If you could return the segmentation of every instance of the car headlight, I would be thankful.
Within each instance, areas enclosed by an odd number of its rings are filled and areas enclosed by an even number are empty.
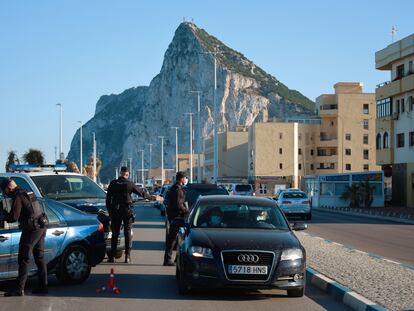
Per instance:
[[[191,256],[201,258],[213,258],[213,253],[211,249],[210,248],[206,248],[199,246],[192,246],[189,252]]]
[[[288,249],[283,251],[281,256],[281,260],[287,260],[285,261],[291,260],[295,260],[304,258],[303,257],[303,253],[301,249]]]

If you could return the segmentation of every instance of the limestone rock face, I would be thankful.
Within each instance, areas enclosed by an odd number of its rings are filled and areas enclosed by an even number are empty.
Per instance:
[[[165,55],[161,71],[151,82],[149,86],[142,86],[128,89],[117,95],[104,95],[97,101],[94,117],[83,126],[84,157],[85,161],[92,153],[92,132],[96,132],[98,156],[102,159],[101,181],[106,182],[115,176],[115,169],[131,157],[134,169],[141,166],[140,149],[145,149],[145,167],[149,165],[149,149],[146,144],[152,143],[152,167],[160,167],[161,151],[161,141],[159,136],[164,136],[164,159],[166,168],[173,168],[175,156],[175,131],[170,127],[179,126],[179,153],[189,153],[189,117],[186,113],[197,112],[197,95],[190,91],[201,91],[201,106],[200,115],[202,134],[204,138],[212,134],[214,83],[214,59],[211,52],[217,51],[217,85],[216,98],[219,109],[219,118],[218,122],[220,130],[234,130],[238,126],[249,126],[254,122],[265,122],[275,119],[297,118],[313,116],[313,102],[295,90],[290,90],[274,77],[266,73],[238,52],[233,50],[192,23],[185,22],[178,27]],[[68,159],[79,162],[79,130],[73,138]],[[193,120],[195,132],[197,127],[198,116],[195,114]],[[194,142],[195,152],[198,145]]]

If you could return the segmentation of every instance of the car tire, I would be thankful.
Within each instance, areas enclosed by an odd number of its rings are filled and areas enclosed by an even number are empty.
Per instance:
[[[71,245],[64,251],[60,260],[59,266],[56,273],[58,280],[65,284],[81,284],[89,277],[91,270],[92,265],[86,248],[80,245]]]
[[[117,250],[115,256],[116,259],[120,259],[123,255],[124,251],[123,253],[123,250]]]
[[[305,288],[304,287],[300,289],[295,289],[287,290],[287,293],[288,297],[303,297]]]
[[[176,277],[178,278],[178,291],[180,295],[187,295],[190,293],[190,289],[186,282],[182,272],[181,269],[176,268],[177,273]]]

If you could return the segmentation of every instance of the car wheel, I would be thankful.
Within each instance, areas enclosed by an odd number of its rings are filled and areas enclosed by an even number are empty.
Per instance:
[[[68,284],[78,284],[82,283],[89,277],[91,270],[92,266],[86,249],[80,245],[72,245],[67,248],[63,253],[60,262],[56,275],[59,280],[63,283]]]
[[[287,290],[287,295],[290,297],[302,297],[304,294],[304,289],[305,291],[304,287],[300,289],[295,289]]]
[[[123,255],[123,251],[121,250],[117,250],[115,256],[116,259],[118,259],[122,257]]]
[[[190,293],[190,289],[185,280],[185,278],[181,270],[182,269],[177,269],[178,273],[178,291],[180,295],[186,295]]]

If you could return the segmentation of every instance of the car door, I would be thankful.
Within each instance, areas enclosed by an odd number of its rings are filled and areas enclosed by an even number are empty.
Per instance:
[[[8,229],[7,227],[7,223],[1,222],[0,225],[0,276],[0,280],[4,279],[9,277],[9,272],[11,257],[11,247],[12,243],[11,234]]]
[[[49,224],[46,235],[45,242],[45,256],[46,262],[49,262],[61,254],[64,242],[68,229],[67,225],[64,220],[54,211],[52,206],[53,202],[50,201],[46,202],[42,201],[46,215],[47,215],[49,220]]]

